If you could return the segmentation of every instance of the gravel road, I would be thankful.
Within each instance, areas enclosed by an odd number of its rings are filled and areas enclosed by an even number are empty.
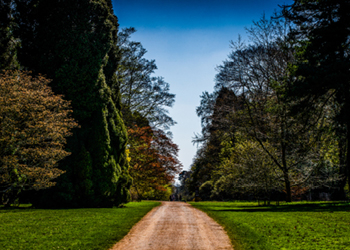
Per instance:
[[[162,205],[157,207],[152,210],[138,223],[132,228],[128,235],[127,235],[110,250],[199,250],[233,250],[229,239],[222,227],[203,212],[194,208],[188,204],[183,202],[162,202]]]

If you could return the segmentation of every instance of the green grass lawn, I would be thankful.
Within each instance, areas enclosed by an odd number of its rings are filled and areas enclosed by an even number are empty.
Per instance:
[[[298,249],[309,250],[337,250],[350,249],[350,203],[328,203],[324,202],[302,203],[297,202],[283,204],[279,206],[260,206],[256,203],[250,202],[191,202],[191,205],[204,211],[224,227],[233,243],[236,250],[260,249],[273,250],[277,249],[284,250],[294,250]]]
[[[37,250],[60,249],[80,249],[84,250],[97,249],[108,249],[127,234],[133,225],[137,222],[148,212],[154,207],[160,204],[159,202],[134,202],[126,204],[126,208],[118,208],[78,209],[32,209],[28,208],[8,209],[0,209],[0,250],[19,249],[24,249],[28,250],[33,249]]]

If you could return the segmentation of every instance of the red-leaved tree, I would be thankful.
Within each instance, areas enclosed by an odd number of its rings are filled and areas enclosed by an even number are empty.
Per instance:
[[[166,191],[166,186],[174,180],[176,174],[180,172],[182,166],[178,159],[178,146],[172,142],[172,141],[162,130],[152,129],[150,126],[142,127],[135,126],[128,129],[129,139],[130,174],[133,178],[133,184],[131,192],[135,194],[139,200],[140,199],[144,198],[144,194],[152,190]]]

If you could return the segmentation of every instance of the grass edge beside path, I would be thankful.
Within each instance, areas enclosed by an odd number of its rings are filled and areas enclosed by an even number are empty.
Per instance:
[[[258,206],[257,202],[238,202],[189,202],[193,207],[197,208],[206,213],[222,226],[227,233],[235,250],[297,250],[350,250],[350,202],[298,202],[288,203],[278,206]]]
[[[105,250],[110,248],[124,237],[136,223],[140,221],[145,215],[155,207],[160,205],[160,202],[142,201],[144,202],[131,202],[127,204],[122,208],[98,208],[76,209],[34,209],[28,208],[6,209],[0,209],[0,249],[5,250],[19,249],[32,250],[63,249],[88,249]]]
[[[215,215],[215,214],[210,212],[209,209],[205,209],[205,207],[201,206],[199,206],[197,205],[203,203],[201,202],[188,202],[191,206],[204,212],[221,226],[222,226],[229,238],[231,242],[231,244],[234,250],[244,250],[244,249],[237,239],[236,236],[236,232],[230,227],[225,224],[225,222],[216,216]]]

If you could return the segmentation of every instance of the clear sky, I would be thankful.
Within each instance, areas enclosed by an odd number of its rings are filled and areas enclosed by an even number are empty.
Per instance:
[[[170,110],[170,116],[178,123],[170,129],[173,133],[173,141],[180,147],[179,158],[185,169],[189,169],[197,149],[191,142],[195,133],[200,133],[201,129],[200,120],[197,116],[195,111],[200,102],[200,96],[203,91],[213,92],[214,80],[216,72],[215,68],[225,60],[230,51],[229,42],[237,39],[239,34],[245,39],[245,27],[249,27],[264,14],[268,17],[272,15],[275,10],[279,10],[278,5],[290,4],[293,0],[113,0],[114,11],[119,20],[120,28],[133,27],[138,31],[132,36],[132,40],[141,42],[148,52],[144,57],[148,59],[155,59],[158,69],[154,76],[162,76],[170,85],[170,92],[176,95],[175,104]]]

